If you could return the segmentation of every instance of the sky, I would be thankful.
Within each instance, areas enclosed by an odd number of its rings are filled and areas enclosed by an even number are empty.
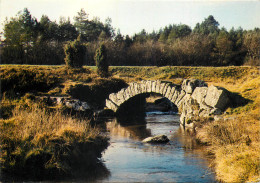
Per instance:
[[[5,18],[15,17],[17,13],[26,7],[34,17],[36,17],[39,21],[42,15],[46,15],[53,21],[59,21],[59,17],[70,17],[71,21],[73,21],[73,17],[75,17],[82,7],[89,15],[89,18],[99,17],[103,23],[108,16],[112,19],[112,25],[116,30],[120,29],[121,34],[131,36],[135,33],[137,33],[144,29],[148,32],[156,31],[170,24],[180,24],[180,23],[188,25],[192,28],[198,23],[200,23],[210,15],[213,15],[215,19],[219,22],[220,26],[228,29],[241,27],[248,30],[256,27],[260,28],[260,0],[253,0],[239,1],[229,0],[220,0],[216,1],[210,0],[181,0],[183,1],[177,0],[0,0],[0,31],[2,31]]]

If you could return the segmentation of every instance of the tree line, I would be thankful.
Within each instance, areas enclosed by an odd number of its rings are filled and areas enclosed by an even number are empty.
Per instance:
[[[80,35],[82,45],[86,48],[82,65],[95,65],[95,58],[96,50],[103,44],[106,48],[106,58],[110,66],[113,65],[131,66],[135,65],[140,66],[162,66],[166,65],[189,66],[217,66],[240,65],[260,65],[260,29],[256,28],[253,30],[244,30],[241,28],[228,30],[224,27],[220,28],[217,20],[211,15],[204,19],[201,23],[197,23],[193,30],[190,26],[183,24],[172,24],[151,33],[147,33],[144,29],[140,32],[132,36],[127,35],[123,36],[118,29],[117,33],[111,24],[112,20],[108,17],[103,24],[98,17],[89,20],[88,14],[82,8],[74,18],[74,24],[69,18],[61,17],[58,23],[49,19],[47,15],[43,15],[39,21],[31,15],[29,10],[26,8],[8,21],[6,20],[4,26],[4,34],[5,40],[4,45],[1,50],[1,64],[40,64],[55,65],[64,64],[65,53],[64,48],[69,42],[73,42]]]

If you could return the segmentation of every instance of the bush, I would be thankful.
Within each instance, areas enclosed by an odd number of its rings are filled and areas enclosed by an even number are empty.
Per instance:
[[[104,44],[100,44],[102,45],[96,50],[95,58],[97,69],[97,73],[102,77],[107,77],[109,76],[108,67],[109,67],[107,61],[107,52],[106,48]]]
[[[81,44],[80,39],[79,37],[78,39],[71,42],[69,42],[64,46],[65,58],[65,62],[68,67],[71,67],[78,68],[83,66],[85,53],[86,52],[86,48],[85,46]]]

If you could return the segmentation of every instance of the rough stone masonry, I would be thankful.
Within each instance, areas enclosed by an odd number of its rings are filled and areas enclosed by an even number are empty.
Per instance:
[[[143,80],[139,83],[136,82],[132,83],[126,88],[121,89],[119,92],[110,94],[108,99],[106,99],[106,107],[114,111],[115,113],[119,109],[120,105],[132,97],[140,94],[147,93],[151,93],[151,92],[160,94],[168,99],[178,107],[180,115],[180,120],[181,124],[185,127],[193,128],[195,123],[194,124],[194,119],[201,117],[208,117],[222,114],[228,105],[230,104],[229,93],[226,89],[212,85],[208,87],[208,85],[203,81],[195,79],[185,79],[181,85],[176,85],[170,82],[160,81]]]

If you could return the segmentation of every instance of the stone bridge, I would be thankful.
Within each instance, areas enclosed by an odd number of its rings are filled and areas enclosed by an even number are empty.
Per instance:
[[[108,99],[106,99],[106,107],[116,112],[117,112],[121,104],[122,104],[131,98],[141,94],[150,93],[156,93],[160,94],[168,99],[177,106],[181,115],[180,120],[183,125],[187,127],[194,127],[194,119],[198,117],[206,117],[218,115],[222,113],[230,103],[229,96],[229,92],[223,88],[217,87],[212,85],[208,87],[207,83],[203,81],[194,79],[185,79],[181,85],[177,85],[170,82],[145,80],[138,82],[130,83],[128,87],[120,90],[119,92],[110,94]]]

